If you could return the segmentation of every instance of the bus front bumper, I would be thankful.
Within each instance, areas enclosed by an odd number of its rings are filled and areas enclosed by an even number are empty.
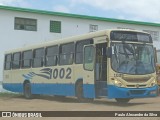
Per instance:
[[[150,97],[154,97],[158,96],[158,86],[155,86],[147,88],[124,88],[111,85],[108,85],[108,98],[111,98],[109,99],[114,98],[139,98]]]

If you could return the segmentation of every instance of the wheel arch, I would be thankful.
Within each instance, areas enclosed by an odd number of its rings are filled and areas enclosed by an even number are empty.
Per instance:
[[[75,94],[77,97],[77,93],[76,88],[79,82],[82,82],[83,85],[83,78],[80,78],[76,80],[75,87]]]
[[[23,91],[25,86],[26,83],[30,83],[30,81],[29,80],[25,80],[23,83]]]

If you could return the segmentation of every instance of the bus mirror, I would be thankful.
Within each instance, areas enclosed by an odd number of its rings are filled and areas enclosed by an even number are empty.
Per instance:
[[[111,58],[112,54],[112,48],[110,47],[108,47],[106,53],[107,57],[110,58]]]

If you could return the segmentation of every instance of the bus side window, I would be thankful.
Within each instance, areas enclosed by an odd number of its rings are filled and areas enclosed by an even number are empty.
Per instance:
[[[19,69],[20,68],[21,60],[21,53],[19,52],[13,54],[12,68],[15,69]]]
[[[71,43],[65,44],[60,46],[60,55],[59,60],[60,58],[59,63],[61,65],[69,65],[73,64],[74,58],[74,43],[73,42]]]
[[[32,64],[34,68],[39,67],[43,67],[44,59],[44,48],[37,48],[39,49],[35,49],[33,53],[33,62],[32,60],[33,63]]]
[[[22,55],[22,68],[30,68],[31,67],[32,57],[33,59],[32,50],[27,50],[29,51],[24,51]]]
[[[58,45],[56,46],[50,46],[46,48],[46,59],[45,57],[46,61],[45,65],[48,66],[56,66],[58,61],[58,56],[59,50],[58,49]]]
[[[5,61],[4,65],[5,63],[4,68],[6,70],[10,70],[11,68],[12,55],[13,54],[8,54],[6,55],[5,56]]]

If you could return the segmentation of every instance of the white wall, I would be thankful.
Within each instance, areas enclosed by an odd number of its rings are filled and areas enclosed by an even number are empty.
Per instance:
[[[3,67],[4,51],[15,48],[20,47],[24,47],[22,46],[38,43],[44,41],[52,40],[65,37],[81,34],[90,32],[89,31],[89,25],[91,24],[98,25],[98,30],[114,28],[120,27],[123,28],[129,28],[141,30],[147,30],[160,31],[159,27],[145,26],[141,25],[137,25],[121,23],[116,23],[103,21],[93,20],[83,19],[60,17],[62,16],[54,16],[41,14],[37,14],[24,12],[19,12],[3,10],[0,10],[0,59],[0,71],[1,71]],[[37,31],[14,30],[14,18],[16,17],[29,18],[37,19]],[[54,20],[61,21],[62,27],[62,32],[61,34],[57,33],[50,33],[50,20]],[[156,41],[155,40],[154,45],[160,49],[160,41]],[[2,73],[3,72],[0,72],[0,81],[1,79]]]

